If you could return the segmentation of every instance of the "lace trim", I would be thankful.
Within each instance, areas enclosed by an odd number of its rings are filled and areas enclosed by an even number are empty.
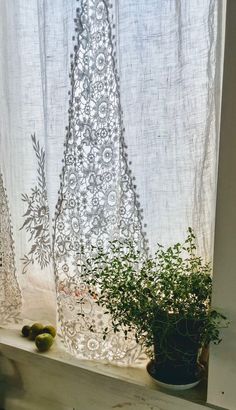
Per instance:
[[[71,88],[69,104],[69,125],[67,129],[63,170],[55,223],[53,250],[57,285],[58,313],[61,329],[66,345],[77,356],[92,359],[114,360],[124,364],[130,363],[140,356],[140,348],[133,339],[125,341],[123,336],[114,335],[112,331],[105,342],[102,337],[102,328],[110,325],[110,320],[98,307],[88,294],[88,290],[81,279],[78,264],[80,259],[81,244],[88,253],[91,245],[107,247],[110,240],[117,238],[129,238],[135,242],[139,248],[145,251],[146,245],[142,228],[139,206],[125,151],[124,132],[122,125],[117,73],[115,68],[114,53],[111,37],[111,30],[108,13],[108,2],[97,0],[80,0],[75,21],[76,43],[71,60]],[[98,330],[93,334],[88,330],[92,326]],[[85,316],[81,317],[82,312]]]

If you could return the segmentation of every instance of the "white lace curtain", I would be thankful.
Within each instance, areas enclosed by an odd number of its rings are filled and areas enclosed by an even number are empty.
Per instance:
[[[88,251],[90,244],[106,246],[108,240],[117,237],[129,237],[146,251],[152,252],[157,242],[167,245],[184,239],[188,225],[197,233],[199,250],[207,260],[212,256],[216,185],[221,65],[221,1],[213,0],[79,0],[0,0],[0,105],[1,109],[0,128],[1,135],[0,166],[0,322],[5,325],[21,320],[57,322],[65,344],[72,353],[80,357],[111,360],[121,363],[130,363],[142,357],[134,340],[124,341],[122,337],[112,335],[103,342],[101,330],[105,322],[103,314],[88,296],[82,305],[81,298],[87,295],[77,266],[81,245]],[[88,330],[89,324],[95,324],[97,329],[95,335]],[[85,321],[77,315],[83,310]]]

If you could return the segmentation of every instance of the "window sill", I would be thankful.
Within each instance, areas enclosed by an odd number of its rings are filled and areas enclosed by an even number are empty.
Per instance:
[[[201,410],[209,408],[205,403],[206,399],[206,386],[203,382],[195,388],[184,392],[167,392],[159,388],[151,379],[144,368],[123,368],[107,364],[76,359],[65,351],[61,346],[58,338],[53,347],[50,351],[42,354],[38,353],[33,343],[24,338],[19,336],[19,330],[0,329],[0,353],[3,360],[8,360],[12,367],[12,374],[4,370],[4,365],[0,367],[0,384],[5,385],[4,392],[7,401],[10,397],[12,388],[16,391],[21,392],[20,400],[24,400],[24,394],[28,397],[41,398],[56,404],[56,409],[93,410],[104,410],[120,408],[124,410],[185,410]],[[46,410],[45,404],[41,409]],[[38,410],[42,407],[34,407]],[[51,404],[48,408],[52,409]]]

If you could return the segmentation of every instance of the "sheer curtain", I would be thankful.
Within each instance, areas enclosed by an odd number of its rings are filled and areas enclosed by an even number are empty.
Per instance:
[[[199,251],[208,260],[212,255],[214,225],[221,67],[221,2],[214,0],[114,0],[110,2],[102,0],[32,0],[0,0],[0,88],[1,92],[0,209],[1,214],[0,241],[0,321],[5,325],[21,320],[56,322],[66,347],[74,354],[80,357],[109,360],[122,364],[132,363],[142,358],[142,352],[132,339],[125,342],[122,337],[112,335],[103,342],[101,330],[105,322],[103,313],[88,296],[82,305],[81,298],[87,295],[78,267],[82,244],[88,253],[90,244],[106,246],[109,240],[116,237],[129,237],[144,251],[152,253],[157,242],[168,245],[185,238],[187,226],[192,226],[197,235]],[[96,324],[97,332],[92,334],[88,329],[90,323]],[[77,315],[83,310],[85,321]]]

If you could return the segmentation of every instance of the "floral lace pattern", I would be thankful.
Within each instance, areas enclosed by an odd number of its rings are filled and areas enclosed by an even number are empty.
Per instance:
[[[29,252],[22,257],[23,265],[23,273],[26,273],[28,266],[36,261],[43,270],[49,263],[51,258],[51,250],[49,228],[49,211],[47,199],[46,181],[45,174],[45,151],[40,147],[39,143],[36,139],[35,135],[31,135],[33,146],[38,163],[37,174],[38,172],[38,185],[31,189],[31,194],[22,194],[22,199],[27,205],[27,210],[23,216],[25,219],[21,229],[25,229],[30,235],[29,240],[32,244]]]
[[[8,203],[5,189],[3,185],[3,180],[1,172],[0,175],[0,324],[6,324],[12,322],[18,323],[20,319],[21,303],[21,292],[16,278],[15,265],[13,241],[12,237],[10,216],[8,207]]]
[[[82,244],[86,252],[89,252],[91,245],[107,247],[110,240],[117,238],[129,238],[136,243],[139,248],[145,250],[146,242],[143,235],[140,212],[132,176],[127,163],[121,116],[118,81],[114,60],[114,52],[112,44],[107,2],[99,0],[81,0],[77,9],[76,23],[76,42],[74,55],[71,56],[71,88],[69,106],[69,125],[67,129],[66,144],[60,192],[57,208],[54,237],[54,260],[57,284],[59,319],[63,336],[66,344],[73,353],[82,358],[112,360],[122,363],[130,363],[140,355],[140,348],[134,340],[125,341],[123,336],[116,335],[111,331],[104,342],[101,330],[105,325],[109,327],[110,318],[101,311],[89,295],[88,290],[81,279],[78,266],[80,259],[80,251]],[[96,332],[90,333],[90,328],[96,328]]]

